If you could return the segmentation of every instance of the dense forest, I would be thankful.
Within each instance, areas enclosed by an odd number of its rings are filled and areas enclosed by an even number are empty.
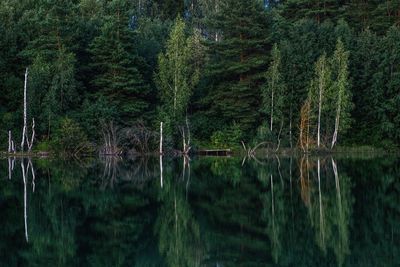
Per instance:
[[[27,70],[28,128],[35,118],[36,150],[84,151],[90,148],[89,144],[101,145],[111,139],[118,139],[118,146],[142,151],[155,150],[161,121],[164,122],[165,145],[186,151],[185,146],[202,147],[234,148],[246,144],[273,144],[273,148],[286,147],[298,147],[304,150],[310,147],[332,148],[336,146],[368,145],[394,149],[400,145],[400,1],[356,0],[284,0],[278,1],[254,0],[1,0],[0,6],[0,148],[7,150],[8,131],[12,131],[17,144],[21,139],[23,123],[24,75]]]

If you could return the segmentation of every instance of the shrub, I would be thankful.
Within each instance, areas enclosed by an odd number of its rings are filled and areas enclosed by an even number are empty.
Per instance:
[[[243,134],[241,129],[240,129],[239,125],[235,124],[233,124],[233,125],[223,130],[217,131],[212,134],[211,139],[212,146],[218,148],[236,148],[240,147],[240,142],[242,138]]]
[[[61,121],[59,129],[56,132],[53,142],[53,147],[59,152],[63,154],[72,155],[90,153],[94,151],[88,140],[86,135],[78,123],[69,118],[65,118]]]

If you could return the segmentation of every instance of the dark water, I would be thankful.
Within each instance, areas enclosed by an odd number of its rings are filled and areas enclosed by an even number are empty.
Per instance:
[[[0,238],[0,266],[375,266],[400,266],[400,160],[396,158],[357,159],[351,158],[271,158],[261,160],[247,160],[243,163],[241,158],[221,158],[163,159],[163,172],[161,180],[159,158],[128,160],[113,158],[65,162],[57,160],[0,160],[0,205],[1,215]],[[15,164],[10,177],[8,170]]]

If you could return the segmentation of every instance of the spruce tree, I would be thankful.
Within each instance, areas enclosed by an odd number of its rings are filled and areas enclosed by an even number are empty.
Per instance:
[[[221,0],[216,14],[210,19],[208,27],[212,31],[220,34],[208,42],[210,62],[208,66],[208,93],[203,103],[209,107],[206,116],[211,117],[219,122],[217,127],[220,129],[227,125],[232,125],[235,121],[241,125],[242,130],[248,130],[253,128],[260,117],[258,112],[260,105],[260,87],[264,83],[263,72],[267,69],[269,42],[266,37],[268,36],[268,19],[261,3],[255,0],[246,1],[242,0]]]
[[[383,91],[384,100],[381,104],[382,110],[384,111],[384,115],[380,119],[382,134],[389,144],[394,143],[400,144],[400,133],[399,129],[400,125],[400,61],[400,27],[396,26],[392,26],[388,31],[384,39],[382,50],[383,60],[382,60],[377,73],[380,73],[380,77],[382,78],[384,83]]]
[[[338,19],[340,14],[343,3],[340,3],[340,1],[332,0],[287,0],[282,2],[281,8],[285,17],[293,21],[305,18],[315,19],[316,21],[321,22],[328,18],[334,20]]]
[[[353,100],[356,108],[352,112],[352,116],[356,122],[352,125],[352,130],[356,136],[353,136],[355,140],[360,140],[361,143],[368,144],[372,144],[377,143],[379,139],[380,125],[378,117],[380,116],[382,108],[380,107],[381,103],[385,101],[381,89],[383,86],[381,79],[376,75],[377,69],[381,61],[380,48],[380,42],[377,35],[369,30],[365,30],[356,36],[352,51],[350,63],[350,70],[353,88]]]
[[[134,43],[135,45],[134,33],[129,27],[129,19],[128,8],[125,3],[117,0],[108,4],[108,14],[106,17],[99,36],[94,39],[90,46],[90,51],[92,55],[92,70],[94,74],[93,83],[95,90],[94,94],[99,97],[103,96],[107,98],[112,106],[119,110],[117,119],[121,123],[129,124],[138,119],[146,117],[149,105],[147,101],[149,90],[148,86],[144,84],[142,76],[139,70],[141,60],[135,50]]]

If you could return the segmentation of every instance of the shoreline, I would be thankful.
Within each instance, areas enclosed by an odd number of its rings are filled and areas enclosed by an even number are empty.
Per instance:
[[[267,157],[271,156],[290,157],[315,156],[348,155],[357,156],[400,156],[400,149],[394,149],[386,150],[382,148],[377,148],[370,146],[350,146],[348,147],[344,146],[342,147],[338,147],[333,150],[327,149],[312,149],[306,152],[299,148],[282,148],[277,151],[269,149],[265,149],[261,148],[256,150],[253,156],[258,157]],[[67,155],[67,156],[56,153],[45,151],[22,152],[10,153],[4,151],[0,151],[0,158],[8,158],[12,157],[19,158],[56,158],[87,157],[100,156],[97,154]],[[214,149],[200,149],[192,152],[190,155],[196,157],[243,157],[248,156],[244,150],[229,149],[229,153],[221,154],[211,154],[207,155],[203,153],[206,150],[215,151],[219,149]],[[160,154],[156,152],[157,153],[136,154],[137,157],[147,157],[160,156]],[[174,157],[181,156],[183,155],[165,153],[163,157]],[[116,155],[100,155],[103,156],[118,156]],[[220,151],[227,151],[227,149],[220,149]],[[120,157],[127,157],[123,155],[117,155]]]

